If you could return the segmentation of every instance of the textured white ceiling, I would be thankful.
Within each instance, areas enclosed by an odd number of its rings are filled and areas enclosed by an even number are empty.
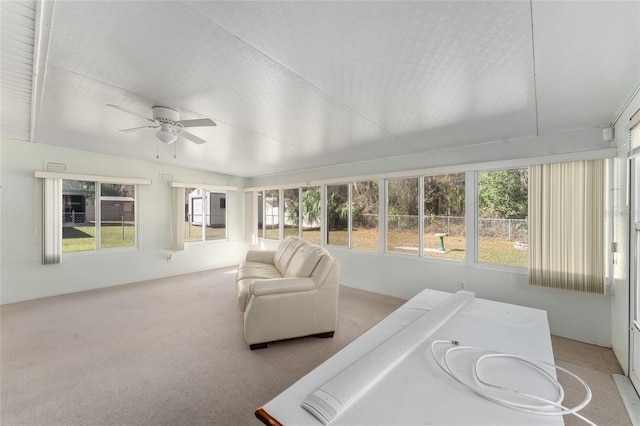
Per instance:
[[[0,99],[1,121],[0,135],[25,140],[29,140],[31,110],[35,23],[36,0],[19,2],[9,1],[0,2],[0,69],[1,73],[0,84]]]
[[[54,9],[44,15],[44,40],[50,40],[38,57],[47,68],[38,73],[35,86],[43,91],[32,112],[36,132],[29,134],[29,108],[7,109],[5,98],[14,85],[5,83],[8,50],[6,40],[15,38],[15,26],[6,25],[9,5],[14,2],[2,2],[2,135],[114,155],[162,162],[247,177],[390,157],[595,126],[612,121],[640,82],[640,2],[491,2],[349,2],[61,1],[44,3]],[[112,103],[149,117],[154,104],[176,108],[184,119],[208,117],[218,122],[218,127],[193,129],[193,133],[209,142],[199,146],[179,138],[174,160],[172,146],[159,145],[160,159],[156,160],[156,140],[152,130],[127,134],[117,130],[147,124],[144,120],[105,106]]]

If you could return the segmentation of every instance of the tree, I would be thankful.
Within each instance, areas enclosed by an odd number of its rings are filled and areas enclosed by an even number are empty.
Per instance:
[[[439,216],[443,215],[464,216],[465,210],[464,173],[458,173],[456,174],[451,174],[425,177],[424,186],[424,207],[425,215]]]
[[[310,188],[304,188],[302,192],[302,196],[303,218],[311,225],[315,224],[319,221],[321,213],[321,204],[320,187],[312,187]]]
[[[321,212],[320,193],[319,187],[314,187],[310,188],[304,188],[302,192],[302,197],[303,217],[306,222],[310,224],[315,224],[319,220]],[[297,199],[290,202],[286,205],[286,210],[287,214],[294,226],[299,226],[299,212],[300,204]]]
[[[527,218],[528,212],[528,168],[516,169],[494,171],[480,174],[478,187],[479,213],[480,217],[490,218],[523,219]]]
[[[369,216],[377,216],[379,213],[379,186],[377,181],[366,181],[362,182],[352,182],[352,221],[354,227],[361,226],[366,223],[368,223],[366,218]]]
[[[378,214],[379,210],[378,199],[379,201],[379,196],[378,181],[367,181],[363,182],[352,182],[352,198],[353,204],[358,206],[359,214]]]
[[[338,186],[332,186],[328,187],[327,216],[327,221],[329,229],[341,229],[348,228],[349,209],[348,198],[348,185],[340,185]]]
[[[419,205],[418,184],[418,178],[410,178],[408,179],[397,179],[388,181],[388,193],[389,215],[395,215],[418,216]]]
[[[135,192],[134,185],[122,184],[117,184],[101,183],[101,196],[122,196],[133,197]]]

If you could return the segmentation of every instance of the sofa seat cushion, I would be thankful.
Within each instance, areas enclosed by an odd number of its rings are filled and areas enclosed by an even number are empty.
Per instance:
[[[250,268],[268,266],[274,267],[274,265],[272,264],[262,262],[246,261],[244,262],[243,262],[239,265],[239,269]]]
[[[273,264],[265,264],[250,262],[244,262],[238,270],[236,280],[242,280],[251,278],[255,279],[266,278],[281,278],[282,276],[277,270]]]

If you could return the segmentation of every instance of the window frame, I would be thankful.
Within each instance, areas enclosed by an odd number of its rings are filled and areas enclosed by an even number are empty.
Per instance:
[[[422,204],[424,203],[423,196],[423,178],[420,176],[405,176],[403,177],[390,177],[384,180],[385,192],[385,198],[384,202],[385,206],[385,246],[384,250],[385,254],[404,255],[412,257],[423,257],[423,208]],[[411,180],[416,179],[416,184],[417,208],[418,208],[416,237],[417,247],[417,253],[415,254],[404,251],[394,251],[389,249],[389,210],[390,196],[389,185],[390,181]]]
[[[94,184],[94,220],[95,244],[94,248],[90,249],[67,251],[64,250],[64,245],[62,245],[61,252],[62,256],[73,256],[77,255],[104,251],[127,250],[139,249],[139,208],[138,204],[139,184],[121,181],[114,182],[106,176],[99,180],[90,178],[77,179],[72,177],[64,176],[62,179],[62,184],[64,188],[64,181],[91,182]],[[102,223],[103,221],[102,212],[102,189],[102,184],[120,184],[133,186],[134,196],[133,217],[134,215],[134,241],[132,245],[109,247],[103,247],[102,240]],[[61,229],[64,227],[64,223],[60,223]],[[62,238],[61,243],[65,239]]]
[[[62,219],[60,216],[54,217],[44,217],[44,224],[56,225],[52,227],[43,226],[43,264],[60,264],[63,256],[73,256],[77,254],[83,254],[101,252],[105,250],[124,250],[139,249],[138,234],[139,230],[138,223],[138,212],[139,206],[136,205],[136,237],[135,246],[117,247],[98,249],[99,245],[96,243],[96,249],[70,252],[63,252],[62,247]],[[61,205],[62,199],[62,180],[93,181],[97,184],[102,183],[122,184],[135,185],[136,198],[138,198],[139,185],[149,185],[152,183],[151,179],[143,178],[106,176],[88,174],[84,174],[61,172],[56,172],[44,170],[37,170],[33,173],[35,178],[43,179],[43,189],[47,186],[47,182],[59,181],[60,198],[59,202]],[[43,201],[42,209],[43,215],[48,215],[52,206],[53,200],[46,197]],[[59,214],[63,213],[61,208]],[[56,213],[50,213],[54,216]]]
[[[351,222],[352,214],[351,186],[352,182],[342,183],[324,186],[326,192],[324,208],[325,213],[325,223],[323,235],[327,245],[333,245],[331,246],[351,248],[352,232]],[[346,198],[347,208],[347,233],[346,244],[338,244],[331,241],[330,235],[332,231],[328,222],[331,218],[329,207],[331,196],[329,192],[329,188],[337,188],[339,187],[346,187],[347,199]]]
[[[382,234],[381,230],[385,229],[381,225],[382,214],[380,213],[381,209],[381,204],[380,200],[384,198],[380,195],[384,193],[384,181],[379,179],[366,179],[362,180],[358,179],[353,179],[348,182],[349,194],[349,230],[348,237],[349,243],[348,248],[354,250],[358,250],[366,252],[379,252],[381,246]],[[376,248],[356,247],[354,245],[353,232],[355,228],[353,224],[354,214],[353,216],[354,208],[354,185],[358,183],[375,183],[377,187],[377,223],[378,221],[377,230],[378,244]]]
[[[281,187],[276,189],[268,189],[263,191],[263,219],[262,238],[266,240],[274,241],[278,241],[282,240],[282,236],[283,232],[281,224],[282,224],[281,215],[282,217],[282,212],[281,203],[283,190]],[[267,217],[276,218],[278,225],[277,238],[276,236],[270,237],[267,236],[268,232],[267,233],[268,228]],[[271,213],[269,216],[267,213],[267,199],[273,195],[267,195],[273,192],[277,192],[277,206],[274,206],[271,202]],[[275,208],[277,212],[274,216],[273,211]]]
[[[421,216],[420,229],[422,238],[422,249],[421,253],[422,257],[434,259],[444,259],[459,262],[466,262],[471,252],[468,249],[468,225],[469,219],[467,211],[467,183],[468,179],[467,172],[446,172],[425,174],[421,176],[420,203]],[[463,175],[463,188],[464,222],[463,230],[464,228],[465,249],[464,258],[460,259],[444,255],[448,252],[438,255],[426,254],[435,252],[426,250],[434,247],[426,247],[424,238],[427,233],[425,223],[428,216],[426,209],[426,203],[425,194],[427,186],[427,179],[432,178],[447,177],[453,175]],[[450,230],[448,227],[444,241],[445,249],[447,246],[446,240]],[[448,212],[446,217],[450,217],[450,212]]]
[[[528,266],[518,266],[507,264],[479,262],[478,236],[478,192],[479,174],[487,171],[527,168],[533,164],[539,164],[601,158],[611,158],[616,149],[602,149],[588,152],[560,154],[549,156],[457,165],[385,173],[319,180],[308,180],[303,183],[287,183],[281,188],[302,188],[320,185],[322,197],[326,198],[326,187],[342,184],[348,184],[351,193],[353,182],[378,181],[379,187],[378,210],[378,250],[371,250],[353,247],[352,228],[352,214],[350,214],[349,247],[330,245],[332,250],[354,250],[360,253],[394,257],[415,258],[425,261],[445,264],[460,263],[475,269],[494,270],[523,275],[528,274]],[[388,195],[387,180],[453,174],[464,173],[465,179],[464,191],[465,197],[465,225],[466,253],[465,260],[424,256],[419,252],[419,256],[387,251],[388,231],[387,226],[388,222],[387,199]],[[244,190],[250,192],[261,191],[268,187],[249,187]],[[424,199],[421,199],[419,211],[424,215]],[[424,228],[420,228],[420,245],[424,244],[423,237]],[[419,196],[424,197],[424,186],[419,187]],[[348,205],[353,209],[352,193]],[[322,219],[321,227],[326,227],[326,219]],[[421,215],[420,224],[424,223],[424,216]],[[329,246],[326,241],[322,241],[322,245]],[[323,228],[322,235],[326,234]]]
[[[200,239],[194,239],[188,240],[185,235],[184,243],[186,244],[221,241],[228,241],[228,230],[227,226],[228,220],[228,215],[226,205],[226,200],[228,193],[226,190],[209,188],[195,185],[197,186],[185,187],[185,199],[191,195],[187,193],[188,188],[193,192],[198,190],[202,192],[202,222],[200,235]],[[208,225],[204,225],[207,216],[205,213],[207,204],[211,210],[212,194],[224,194],[225,205],[224,210],[224,237],[220,238],[207,238],[207,229]],[[189,207],[185,213],[188,222],[193,220],[193,216],[189,217],[189,209],[193,208],[191,202],[189,202]],[[213,213],[210,209],[209,214],[210,221]]]
[[[484,269],[496,269],[514,272],[528,273],[529,262],[527,257],[527,265],[520,265],[504,263],[481,261],[480,258],[481,253],[480,246],[480,189],[480,174],[519,169],[528,169],[530,166],[506,166],[482,170],[476,170],[474,173],[475,177],[474,182],[475,191],[474,196],[474,216],[472,219],[474,223],[474,265],[475,265]],[[527,226],[528,224],[528,213],[527,215]]]

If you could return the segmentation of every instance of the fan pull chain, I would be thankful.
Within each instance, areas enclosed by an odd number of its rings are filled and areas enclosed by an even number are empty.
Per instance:
[[[176,158],[177,143],[174,142],[174,154],[173,158],[176,159],[177,157]]]
[[[157,139],[156,141],[156,151],[157,151],[156,155],[156,159],[159,159],[159,143]]]

